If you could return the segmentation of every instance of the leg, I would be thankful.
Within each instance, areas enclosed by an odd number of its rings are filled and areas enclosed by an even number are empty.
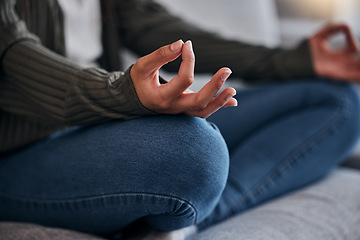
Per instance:
[[[230,168],[228,182],[221,199],[215,210],[199,227],[204,228],[214,223],[280,195],[305,185],[322,177],[343,160],[349,154],[359,137],[360,124],[359,113],[359,98],[356,90],[351,86],[344,83],[319,82],[305,82],[263,87],[238,94],[239,107],[234,109],[224,109],[209,119],[218,125],[230,149]]]
[[[213,210],[225,186],[228,170],[228,152],[224,141],[220,134],[213,126],[202,119],[181,115],[177,116],[165,116],[149,117],[126,121],[114,121],[95,126],[78,128],[34,145],[20,152],[0,160],[0,220],[24,221],[100,234],[107,234],[118,231],[135,220],[144,217],[150,224],[159,229],[170,230],[188,226],[202,220]]]

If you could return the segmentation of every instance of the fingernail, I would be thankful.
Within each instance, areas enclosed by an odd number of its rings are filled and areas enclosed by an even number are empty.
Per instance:
[[[192,42],[193,41],[190,40],[186,41],[188,49],[192,49]]]
[[[233,89],[234,92],[233,93],[226,96],[226,101],[228,101],[236,95],[236,91],[237,90]]]
[[[234,96],[230,95],[227,95],[226,99],[224,100],[228,101]]]
[[[221,75],[221,79],[224,80],[225,80],[231,75],[232,71],[231,70],[227,70]]]
[[[175,42],[170,45],[170,49],[175,52],[175,51],[179,51],[181,49],[183,42],[182,40],[179,40]]]
[[[235,107],[238,106],[238,102],[235,98],[234,101],[235,99],[235,104],[231,107]]]

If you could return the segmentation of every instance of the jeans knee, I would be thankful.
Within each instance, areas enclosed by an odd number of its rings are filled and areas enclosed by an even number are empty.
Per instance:
[[[357,117],[360,111],[360,104],[359,94],[358,90],[354,84],[330,81],[326,79],[325,81],[313,82],[309,85],[304,84],[308,89],[310,93],[309,99],[315,104],[321,103],[325,107],[331,107],[339,109],[341,111],[346,111],[346,116]]]
[[[174,128],[174,124],[176,125],[175,130],[176,134],[172,136],[171,142],[177,144],[168,148],[167,154],[167,163],[161,166],[163,173],[167,175],[166,179],[169,182],[164,184],[169,187],[166,194],[169,194],[185,201],[193,206],[197,215],[195,221],[199,221],[205,217],[212,211],[219,199],[225,186],[227,180],[229,161],[229,157],[226,143],[215,125],[208,123],[206,120],[187,116],[178,116],[171,126],[163,126],[166,128]]]
[[[345,118],[344,120],[347,127],[348,133],[349,131],[348,138],[351,141],[355,144],[358,140],[360,136],[360,100],[359,91],[355,85],[353,84],[344,84],[341,90],[342,92],[344,104]]]
[[[335,91],[333,95],[332,96],[337,102],[341,107],[341,111],[343,112],[345,121],[351,122],[350,126],[356,128],[357,130],[359,126],[360,106],[360,101],[359,94],[358,90],[354,84],[346,83],[334,83],[334,87]]]
[[[359,138],[360,134],[360,102],[359,91],[355,85],[350,83],[332,82],[327,80],[324,82],[320,82],[318,86],[318,91],[315,89],[313,90],[323,97],[324,102],[324,107],[329,107],[336,110],[339,120],[339,129],[344,132],[344,138],[340,140],[349,145],[354,145]]]
[[[193,200],[197,208],[198,214],[197,220],[200,221],[208,215],[215,207],[225,187],[227,181],[229,166],[229,155],[226,143],[214,124],[203,121],[203,131],[207,131],[207,135],[202,133],[202,145],[207,147],[201,148],[196,157],[197,161],[193,163],[193,167],[191,175],[189,176],[196,191],[194,191],[194,196]],[[198,144],[197,140],[194,144]]]
[[[359,91],[355,85],[353,84],[344,84],[341,90],[343,93],[345,103],[348,113],[349,114],[354,115],[351,117],[355,117],[358,119],[360,112],[360,100]]]

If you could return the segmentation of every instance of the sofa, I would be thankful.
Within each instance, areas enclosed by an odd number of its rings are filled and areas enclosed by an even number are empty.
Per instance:
[[[360,240],[360,169],[346,167],[342,167],[337,169],[324,179],[312,185],[265,204],[229,219],[204,231],[196,233],[192,227],[171,232],[159,232],[142,225],[126,234],[120,234],[112,236],[108,239],[135,240],[258,240]],[[0,239],[13,240],[25,239],[30,240],[43,240],[47,239],[58,240],[94,240],[107,239],[64,229],[46,227],[34,224],[24,223],[0,222]],[[359,166],[360,161],[356,161]]]
[[[68,239],[115,239],[140,240],[269,240],[360,240],[360,154],[355,152],[344,165],[336,169],[324,179],[304,188],[280,197],[236,216],[200,232],[196,232],[194,226],[170,232],[162,232],[152,229],[140,222],[132,226],[124,232],[105,238],[64,229],[47,227],[29,223],[0,222],[0,239],[30,239],[38,240],[49,239],[57,240]],[[187,19],[212,31],[217,31],[226,37],[242,39],[241,40],[273,47],[281,44],[279,29],[279,23],[274,2],[270,0],[258,0],[244,1],[230,0],[225,3],[217,0],[200,0],[196,1],[186,0],[179,1],[171,0],[158,0],[176,14],[183,16]],[[196,75],[197,82],[193,87],[194,91],[201,87],[209,77],[208,75]],[[136,57],[129,52],[122,53],[126,63],[131,64]],[[163,76],[171,77],[170,73],[162,72]],[[238,82],[235,87],[243,87]]]

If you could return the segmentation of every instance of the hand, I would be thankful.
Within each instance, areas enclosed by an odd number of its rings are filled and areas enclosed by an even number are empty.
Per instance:
[[[318,76],[325,77],[345,81],[360,81],[360,68],[359,47],[357,42],[352,34],[350,29],[347,25],[341,24],[334,25],[329,25],[310,38],[310,45],[313,58],[314,69]],[[331,48],[329,42],[329,38],[336,34],[341,32],[345,34],[346,42],[345,46],[341,49],[336,50]]]
[[[192,47],[192,43],[188,40],[185,44],[180,40],[172,44],[165,46],[144,57],[140,58],[131,69],[130,74],[140,101],[147,108],[156,112],[166,114],[173,114],[186,113],[190,115],[205,118],[209,116],[221,108],[227,106],[237,106],[237,101],[233,97],[236,93],[235,89],[231,88],[227,88],[215,97],[214,97],[231,73],[231,70],[227,68],[220,69],[204,87],[199,92],[195,93],[188,89],[193,82],[194,78],[194,71],[195,59]],[[160,84],[159,79],[159,69],[165,64],[178,58],[182,53],[182,62],[178,74],[168,83],[164,84]]]

